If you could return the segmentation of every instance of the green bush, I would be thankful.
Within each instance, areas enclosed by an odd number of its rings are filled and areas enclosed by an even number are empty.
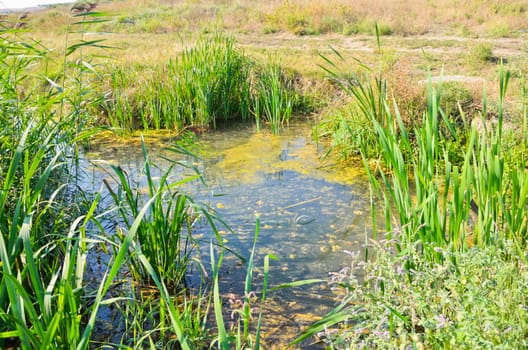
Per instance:
[[[348,160],[354,157],[359,158],[362,149],[367,157],[376,158],[379,154],[379,149],[377,146],[376,134],[369,124],[369,121],[360,113],[356,105],[352,104],[347,104],[338,108],[332,108],[324,113],[322,121],[313,128],[313,136],[316,141],[326,144],[326,155],[333,154],[342,160]]]
[[[466,64],[475,69],[480,69],[483,64],[492,62],[494,57],[493,55],[492,48],[491,44],[485,43],[479,43],[469,47],[468,51],[466,53],[465,58]]]
[[[493,24],[490,24],[488,30],[488,34],[492,37],[500,38],[501,37],[507,37],[512,35],[512,30],[510,26],[506,23],[497,23]]]
[[[448,349],[466,349],[487,348],[516,349],[527,347],[528,311],[528,268],[523,260],[528,254],[526,250],[519,256],[512,242],[506,242],[502,248],[491,247],[471,249],[463,252],[454,252],[449,249],[437,249],[441,257],[440,262],[431,262],[412,247],[400,254],[394,254],[392,250],[393,242],[384,241],[368,248],[375,258],[364,263],[357,254],[352,262],[351,269],[334,274],[332,285],[344,293],[340,311],[330,317],[337,319],[342,318],[346,320],[340,327],[328,328],[320,333],[326,344],[333,349],[396,349],[407,348]]]

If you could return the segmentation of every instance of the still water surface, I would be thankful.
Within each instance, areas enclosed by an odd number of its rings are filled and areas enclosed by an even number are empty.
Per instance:
[[[369,211],[370,207],[367,180],[360,166],[340,169],[324,166],[320,160],[320,150],[310,139],[309,122],[293,123],[279,136],[255,132],[254,126],[241,126],[204,134],[198,137],[204,151],[200,160],[193,163],[205,177],[205,183],[194,181],[183,188],[194,198],[209,205],[233,230],[220,228],[225,244],[244,256],[249,256],[254,237],[256,218],[260,219],[260,233],[257,244],[256,267],[262,267],[265,254],[274,254],[279,259],[272,261],[269,283],[272,287],[283,283],[312,278],[328,278],[328,273],[349,265],[350,258],[346,251],[359,251],[368,234]],[[264,320],[264,336],[267,336],[268,348],[280,348],[306,325],[325,313],[334,305],[333,295],[325,283],[269,293],[268,311]],[[120,166],[143,187],[147,185],[141,175],[143,167],[143,156],[138,142],[119,143],[102,140],[85,154],[86,161],[98,163],[103,160]],[[234,256],[227,253],[221,271],[221,290],[226,298],[242,297],[246,267]],[[169,164],[161,155],[174,158],[176,154],[162,152],[162,142],[149,144],[149,155],[162,174]],[[215,237],[204,224],[196,228],[193,235],[203,238],[202,258],[208,261],[208,242]],[[109,177],[98,167],[93,167],[84,182],[98,189],[102,180]],[[179,180],[191,171],[179,166],[175,171],[174,178]],[[255,289],[259,291],[263,274],[255,272]],[[197,283],[198,274],[189,276],[189,284]]]

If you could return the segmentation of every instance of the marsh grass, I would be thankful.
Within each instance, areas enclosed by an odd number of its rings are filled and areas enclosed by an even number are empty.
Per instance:
[[[116,298],[116,304],[120,310],[125,328],[118,345],[156,347],[158,343],[168,347],[187,349],[213,348],[220,349],[261,349],[262,312],[268,290],[269,260],[276,257],[268,255],[264,257],[263,276],[263,283],[259,298],[253,286],[253,271],[262,271],[255,266],[256,243],[258,238],[259,224],[257,220],[253,246],[247,262],[246,280],[244,284],[244,292],[231,315],[234,319],[234,325],[229,326],[226,320],[229,311],[225,304],[225,299],[219,286],[219,280],[222,278],[219,273],[226,250],[211,242],[210,246],[211,272],[203,275],[198,290],[193,291],[185,290],[175,291],[167,287],[138,245],[132,241],[129,247],[134,249],[153,283],[149,288],[133,284],[127,295]],[[257,318],[255,314],[255,307],[259,309]],[[150,200],[147,205],[154,203]]]
[[[363,116],[355,105],[345,103],[337,109],[335,106],[329,108],[324,113],[321,121],[312,129],[312,135],[317,142],[325,146],[326,150],[323,156],[324,158],[332,156],[344,161],[349,161],[361,157],[361,150],[368,152],[367,157],[372,158],[376,158],[380,155],[377,146],[377,138],[369,124],[369,121]]]
[[[291,80],[277,64],[271,64],[260,67],[235,47],[234,39],[217,32],[211,36],[203,35],[193,47],[185,49],[181,56],[170,60],[168,65],[151,68],[153,72],[146,74],[147,68],[141,66],[138,72],[130,72],[130,67],[113,69],[111,73],[112,93],[107,100],[105,110],[110,125],[117,129],[129,131],[139,128],[146,129],[171,129],[180,131],[186,128],[195,129],[215,128],[218,122],[226,123],[234,121],[251,121],[254,117],[259,127],[261,119],[269,123],[273,132],[278,133],[281,126],[288,121],[295,106],[301,108],[298,96]]]
[[[495,244],[505,238],[523,241],[527,230],[519,221],[518,215],[526,213],[525,202],[510,192],[509,186],[518,193],[526,191],[526,175],[522,170],[526,156],[521,149],[518,153],[519,159],[505,163],[505,153],[502,142],[506,134],[503,130],[504,102],[510,75],[507,71],[500,70],[496,121],[488,122],[487,100],[484,93],[481,114],[474,116],[467,116],[459,103],[456,115],[451,106],[444,107],[442,83],[434,86],[430,81],[427,88],[427,104],[420,120],[409,123],[403,118],[395,100],[388,97],[387,86],[381,71],[373,76],[370,69],[362,64],[366,73],[362,76],[356,75],[344,80],[340,78],[344,75],[337,72],[338,64],[323,56],[327,65],[324,69],[337,81],[348,95],[352,97],[353,105],[361,116],[370,122],[378,142],[365,141],[360,148],[374,189],[378,194],[379,201],[386,204],[384,210],[386,232],[391,232],[402,245],[418,241],[422,242],[426,254],[435,255],[431,247],[449,245],[457,249],[473,245]],[[383,166],[376,170],[369,168],[368,156],[380,153]],[[354,129],[345,127],[351,139],[357,139]],[[462,98],[448,95],[447,104]],[[476,214],[474,222],[470,222],[470,210]],[[339,60],[344,60],[338,52],[334,52]],[[450,94],[458,92],[449,89]],[[470,123],[474,117],[477,122]]]
[[[506,134],[512,132],[504,129],[504,105],[510,74],[501,68],[499,73],[497,111],[493,120],[487,109],[486,92],[483,93],[482,112],[474,116],[476,122],[471,123],[459,106],[461,124],[454,123],[442,108],[442,84],[435,86],[429,81],[427,88],[427,104],[420,121],[408,127],[402,118],[395,100],[387,97],[385,84],[380,73],[373,79],[345,81],[341,86],[354,100],[363,116],[369,120],[377,136],[381,165],[373,169],[367,157],[369,144],[362,146],[363,158],[375,199],[381,206],[385,219],[383,231],[387,240],[382,240],[382,247],[374,247],[374,260],[352,268],[364,271],[365,279],[362,283],[354,277],[343,284],[346,296],[342,303],[320,321],[311,326],[296,342],[336,324],[351,325],[336,337],[330,331],[324,334],[332,348],[347,348],[351,346],[375,348],[398,347],[473,347],[478,345],[524,347],[526,326],[523,322],[512,332],[511,323],[518,323],[508,315],[498,312],[498,308],[510,309],[522,299],[521,287],[507,277],[512,271],[524,270],[526,255],[528,175],[526,171],[526,149],[505,149]],[[505,295],[500,297],[488,291],[490,285]],[[526,135],[517,135],[517,143],[522,145]],[[505,302],[500,306],[494,303],[497,298]],[[371,258],[373,252],[370,246],[366,249]],[[463,151],[454,155],[452,150],[457,148]],[[482,266],[493,266],[493,273]],[[513,151],[515,158],[504,156]],[[374,231],[380,230],[374,221]],[[375,237],[381,237],[380,232],[374,232]],[[510,333],[503,338],[496,335]],[[330,68],[326,71],[337,76]],[[372,205],[373,211],[379,206]]]
[[[257,122],[257,130],[259,128],[261,118],[268,123],[273,134],[279,134],[281,127],[289,122],[295,104],[298,97],[293,87],[293,83],[287,76],[278,64],[270,63],[261,69],[257,74],[258,77],[254,87],[253,106],[253,113]]]
[[[525,215],[525,202],[514,196],[506,186],[513,186],[512,190],[522,194],[526,192],[526,175],[522,169],[523,158],[511,165],[510,171],[505,171],[502,143],[503,135],[503,103],[510,74],[500,71],[500,92],[497,123],[482,132],[477,132],[476,127],[458,129],[453,125],[440,107],[441,94],[430,85],[428,89],[428,107],[421,124],[416,126],[411,137],[395,107],[394,115],[386,108],[386,119],[391,127],[384,127],[376,120],[371,120],[378,135],[383,151],[384,163],[390,171],[380,171],[381,179],[371,173],[371,181],[375,189],[381,189],[381,198],[392,205],[385,209],[387,218],[386,227],[387,232],[399,232],[398,239],[405,243],[421,241],[427,254],[435,255],[432,250],[427,253],[427,245],[444,247],[448,245],[461,250],[469,245],[495,245],[506,238],[523,242],[527,230],[519,222],[518,214]],[[463,148],[463,162],[454,161],[450,151],[453,143]],[[392,207],[396,208],[397,226],[393,226],[390,219]],[[476,211],[478,219],[470,226],[469,210]],[[450,134],[441,133],[441,122]],[[486,109],[480,117],[486,119]],[[473,209],[469,208],[471,203],[475,204]]]
[[[194,47],[185,49],[181,56],[170,60],[167,66],[155,68],[151,76],[144,74],[143,70],[132,75],[129,70],[113,70],[111,74],[113,97],[109,102],[106,111],[111,125],[126,130],[130,130],[140,127],[144,129],[171,129],[180,130],[187,126],[208,127],[215,127],[218,121],[239,120],[247,120],[249,116],[249,77],[250,61],[235,48],[233,39],[221,34],[216,34],[211,37],[202,37]]]
[[[103,181],[115,204],[118,216],[124,227],[117,232],[118,245],[122,244],[127,232],[146,201],[152,202],[144,219],[140,224],[134,241],[142,255],[130,254],[129,265],[135,280],[148,282],[151,276],[140,259],[146,258],[159,277],[163,280],[166,285],[175,290],[184,288],[185,278],[192,255],[198,243],[192,236],[192,227],[200,218],[205,218],[218,238],[218,244],[223,244],[215,224],[215,217],[205,206],[201,206],[193,201],[191,197],[183,192],[182,187],[185,183],[200,180],[201,174],[173,180],[173,169],[181,163],[175,161],[168,168],[164,170],[159,178],[155,174],[155,168],[151,163],[142,138],[142,147],[144,159],[143,175],[147,183],[147,193],[143,193],[135,187],[133,181],[121,167],[110,164],[112,181]]]
[[[79,195],[71,184],[72,160],[76,157],[75,143],[88,135],[82,129],[84,113],[74,99],[67,99],[64,87],[71,87],[65,77],[63,87],[54,82],[44,90],[37,90],[44,84],[35,84],[35,80],[51,82],[47,77],[35,76],[34,69],[41,61],[45,61],[48,50],[43,49],[39,43],[20,42],[16,32],[6,31],[0,42],[2,52],[0,59],[0,90],[3,106],[0,117],[2,125],[1,138],[0,177],[2,181],[0,195],[0,256],[2,273],[0,277],[0,338],[3,346],[13,346],[24,349],[74,347],[87,349],[93,322],[82,318],[88,314],[83,285],[83,277],[88,246],[95,242],[87,238],[87,227],[92,223],[98,200],[97,196],[87,203],[86,196]],[[82,46],[74,43],[69,48],[72,53]],[[83,79],[75,76],[75,85],[81,87]],[[79,202],[72,206],[70,201]]]

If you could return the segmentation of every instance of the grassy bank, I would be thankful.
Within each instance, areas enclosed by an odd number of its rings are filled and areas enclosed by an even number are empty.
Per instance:
[[[456,110],[443,101],[442,84],[427,83],[427,101],[419,118],[405,118],[397,101],[389,95],[389,87],[381,72],[366,71],[364,76],[355,76],[339,83],[352,100],[350,107],[353,118],[335,123],[335,135],[361,155],[369,175],[373,197],[380,206],[373,205],[373,209],[380,210],[386,219],[382,227],[374,226],[374,238],[381,238],[366,246],[366,255],[370,259],[361,264],[357,255],[351,270],[336,274],[335,284],[345,296],[337,308],[309,329],[305,335],[320,334],[331,348],[486,348],[490,347],[521,348],[526,346],[524,323],[519,321],[517,312],[503,312],[498,310],[515,310],[526,302],[522,291],[526,287],[523,273],[526,263],[528,173],[526,169],[528,156],[526,108],[514,124],[506,124],[506,104],[510,73],[500,68],[498,80],[498,96],[495,106],[489,107],[485,91],[479,110],[469,112],[460,101]],[[328,72],[335,78],[341,76],[333,70],[338,66],[328,59]],[[357,119],[369,123],[370,127],[359,129],[354,126]],[[333,329],[327,328],[332,324],[341,326]]]
[[[258,127],[267,125],[273,133],[279,133],[281,127],[287,123],[293,111],[300,111],[303,107],[301,97],[293,83],[293,74],[288,74],[276,63],[261,65],[251,59],[236,47],[233,39],[220,33],[209,36],[202,36],[193,47],[186,48],[181,55],[169,60],[166,65],[146,66],[114,66],[107,71],[111,82],[105,98],[104,112],[107,123],[115,129],[130,131],[139,129],[148,130],[172,129],[177,132],[189,128],[195,131],[202,131],[215,128],[217,123],[248,122],[255,122]]]

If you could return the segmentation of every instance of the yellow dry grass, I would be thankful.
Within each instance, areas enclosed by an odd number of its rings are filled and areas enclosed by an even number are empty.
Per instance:
[[[259,33],[268,30],[294,31],[300,27],[304,27],[314,33],[345,32],[355,26],[358,31],[370,31],[366,26],[375,21],[388,27],[389,32],[400,35],[412,35],[429,33],[480,36],[513,35],[528,28],[526,17],[528,10],[528,3],[524,0],[359,0],[353,2],[346,0],[274,0],[264,1],[242,0],[141,0],[111,1],[99,1],[96,11],[106,12],[114,16],[114,22],[99,27],[113,31],[162,33],[167,32],[200,30],[212,24],[216,24],[227,30]],[[32,13],[28,20],[31,27],[41,31],[55,33],[63,31],[68,21],[70,5],[55,5],[48,10]]]
[[[231,33],[247,54],[260,61],[276,60],[287,68],[299,72],[309,79],[320,78],[325,74],[317,65],[323,63],[319,55],[332,53],[328,46],[336,47],[346,58],[355,57],[369,64],[377,64],[379,60],[373,22],[379,23],[383,50],[382,61],[389,78],[396,82],[398,89],[410,91],[414,96],[416,88],[402,88],[402,83],[426,79],[428,71],[435,75],[479,76],[491,81],[495,81],[498,61],[505,59],[509,68],[522,75],[528,70],[524,41],[527,35],[528,23],[525,19],[528,11],[528,2],[523,0],[357,0],[353,2],[345,0],[318,1],[314,0],[272,0],[266,1],[238,0],[100,0],[96,10],[106,14],[107,22],[94,24],[85,28],[84,40],[102,38],[107,39],[104,44],[118,48],[104,51],[104,61],[119,65],[152,65],[165,64],[180,53],[184,45],[191,45],[199,35],[219,29]],[[33,38],[54,49],[58,60],[61,56],[66,45],[81,38],[81,34],[75,33],[65,34],[73,29],[80,30],[80,26],[71,26],[72,22],[82,17],[72,18],[69,5],[57,5],[45,10],[30,13],[27,19],[27,32],[18,34],[23,38]],[[470,51],[483,42],[492,49],[493,60],[481,61]],[[16,25],[18,13],[6,17],[5,26]]]

